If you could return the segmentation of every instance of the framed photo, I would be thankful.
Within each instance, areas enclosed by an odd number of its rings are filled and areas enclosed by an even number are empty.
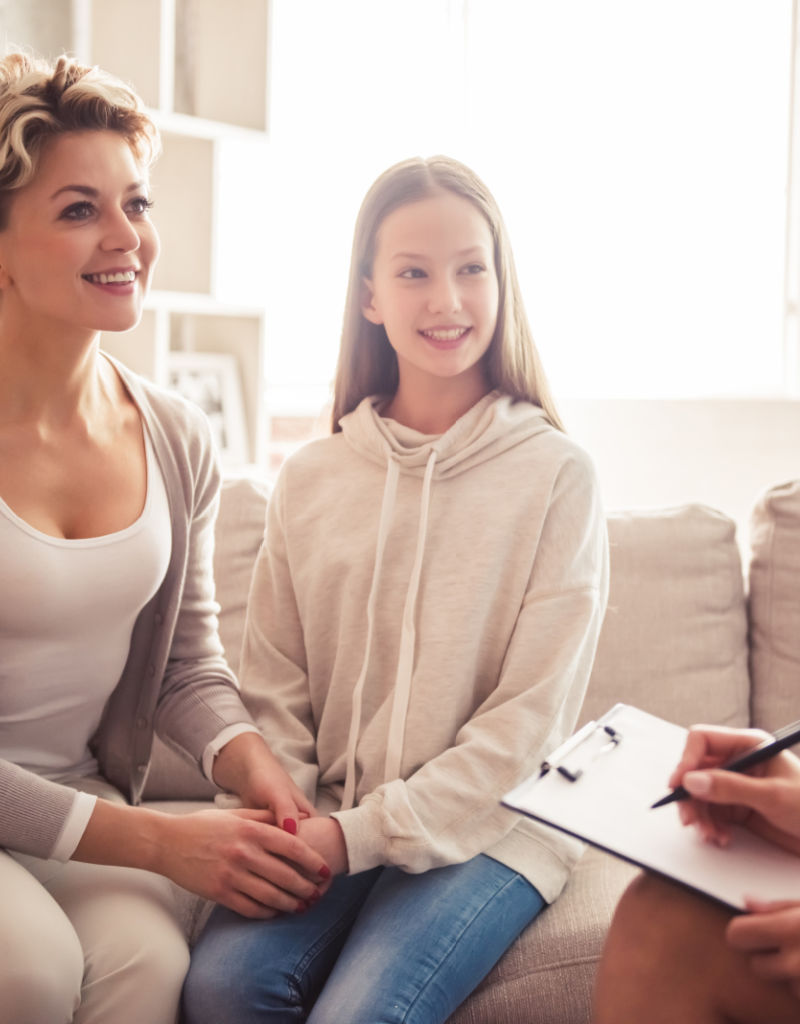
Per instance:
[[[168,354],[168,384],[184,397],[199,405],[206,414],[210,422],[222,463],[226,466],[242,465],[248,461],[248,448],[239,368],[235,356],[225,354],[175,351]]]

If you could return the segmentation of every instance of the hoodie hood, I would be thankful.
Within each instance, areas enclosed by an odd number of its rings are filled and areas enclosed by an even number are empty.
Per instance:
[[[370,461],[383,465],[394,460],[402,473],[424,476],[432,454],[434,458],[433,479],[442,479],[455,475],[495,456],[538,433],[552,429],[543,410],[526,402],[518,401],[493,390],[477,403],[442,435],[426,435],[380,416],[377,410],[387,400],[383,396],[373,396],[363,399],[356,409],[339,420],[342,431],[349,445]]]
[[[346,770],[342,809],[348,809],[353,805],[356,787],[356,752],[359,739],[364,688],[367,682],[374,634],[375,607],[379,598],[381,572],[386,541],[392,528],[399,474],[422,477],[415,554],[408,582],[400,628],[400,639],[383,776],[386,783],[399,777],[402,760],[416,646],[416,605],[424,557],[432,481],[452,477],[496,456],[536,434],[552,429],[542,410],[526,402],[516,402],[495,390],[484,397],[442,435],[428,436],[380,416],[377,410],[385,400],[379,396],[366,398],[339,422],[346,440],[352,448],[370,461],[386,467],[372,579],[366,611],[366,639],[361,669],[353,690],[346,756]]]

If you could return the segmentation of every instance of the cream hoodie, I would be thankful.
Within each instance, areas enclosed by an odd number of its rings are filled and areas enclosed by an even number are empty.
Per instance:
[[[581,846],[551,829],[523,819],[499,805],[502,795],[537,769],[544,755],[572,732],[590,672],[607,597],[607,540],[593,470],[584,452],[547,422],[540,409],[495,393],[486,396],[441,437],[425,436],[379,416],[380,399],[366,399],[341,421],[343,432],[307,445],[284,464],[269,506],[265,538],[254,573],[241,671],[244,698],[276,754],[323,813],[334,813],[344,832],[351,874],[386,863],[414,873],[465,860],[483,852],[525,875],[549,902],[558,895]]]

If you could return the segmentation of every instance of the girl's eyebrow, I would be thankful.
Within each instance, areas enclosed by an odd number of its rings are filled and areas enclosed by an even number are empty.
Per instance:
[[[424,259],[423,254],[408,252],[401,252],[392,253],[390,260],[401,260],[418,261]]]
[[[458,251],[455,255],[458,259],[466,258],[474,254],[484,254],[488,251],[487,247],[481,244],[477,244]],[[425,254],[401,251],[393,254],[389,259],[396,260],[421,260],[427,258]]]
[[[51,200],[55,199],[65,192],[74,192],[91,198],[95,198],[100,195],[100,191],[90,186],[75,184],[71,184],[60,187],[50,198]],[[140,181],[133,183],[127,187],[125,191],[129,193],[142,189],[146,187],[146,182]]]

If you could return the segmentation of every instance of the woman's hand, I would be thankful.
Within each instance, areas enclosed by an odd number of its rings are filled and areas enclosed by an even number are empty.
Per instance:
[[[182,815],[167,814],[140,807],[135,808],[98,800],[86,829],[72,857],[77,860],[142,868],[162,874],[186,889],[224,905],[247,917],[267,919],[281,912],[301,912],[321,896],[332,874],[322,855],[297,836],[275,826],[273,813],[265,810],[204,810]]]
[[[723,846],[730,840],[730,824],[741,824],[785,849],[800,855],[800,759],[786,751],[753,768],[748,774],[729,772],[718,767],[770,738],[769,734],[756,730],[739,730],[696,726],[690,732],[682,758],[668,782],[672,786],[683,785],[693,798],[678,805],[682,823],[696,825],[706,840]]]
[[[726,929],[726,941],[734,948],[747,954],[752,971],[761,978],[787,982],[795,996],[800,998],[800,902],[794,901],[772,902],[748,901],[747,908],[751,913],[734,917]]]
[[[237,736],[223,747],[215,760],[213,772],[215,782],[222,788],[237,795],[245,808],[260,808],[272,810],[280,827],[296,835],[298,821],[314,815],[315,809],[302,791],[295,784],[259,734],[249,732]]]
[[[160,850],[157,870],[182,886],[224,905],[245,916],[265,919],[281,912],[301,912],[322,896],[322,889],[332,874],[322,856],[299,838],[273,824],[273,814],[268,811],[246,810],[225,811],[209,810],[170,818]]]

